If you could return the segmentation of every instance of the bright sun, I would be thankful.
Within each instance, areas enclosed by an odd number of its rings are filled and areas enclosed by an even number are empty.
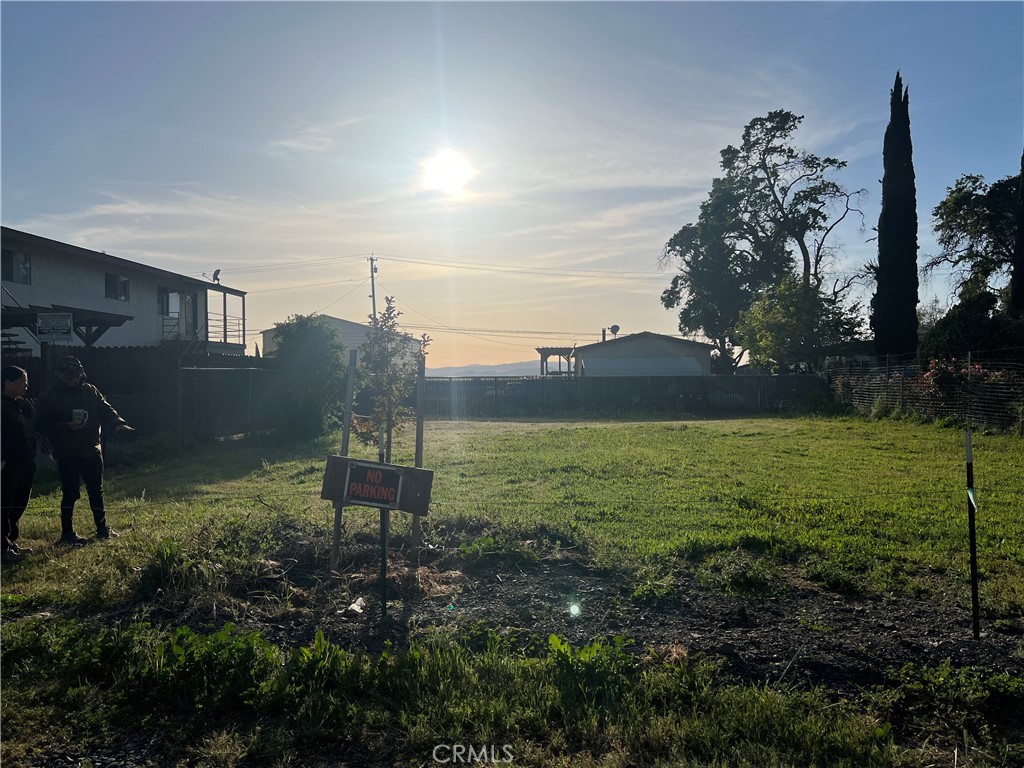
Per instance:
[[[477,171],[463,154],[455,150],[446,148],[440,150],[423,163],[423,188],[430,190],[437,190],[447,195],[456,196],[462,193],[466,184],[477,175]]]

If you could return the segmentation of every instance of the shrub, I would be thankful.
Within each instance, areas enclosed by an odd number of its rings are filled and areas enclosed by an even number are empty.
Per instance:
[[[326,317],[294,315],[283,323],[276,323],[273,336],[277,346],[269,356],[276,360],[281,373],[280,380],[281,388],[276,399],[279,419],[278,427],[282,432],[297,437],[317,437],[338,424],[343,414],[346,377],[346,366],[343,358],[344,348],[336,332]]]

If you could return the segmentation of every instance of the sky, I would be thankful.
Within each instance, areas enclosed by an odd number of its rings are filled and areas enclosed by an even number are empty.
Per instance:
[[[833,274],[849,274],[873,258],[890,90],[898,69],[909,91],[922,261],[936,250],[930,212],[960,175],[977,172],[991,182],[1017,172],[1024,140],[1024,2],[594,2],[458,3],[256,2],[2,2],[0,6],[2,41],[2,224],[195,277],[221,269],[221,284],[246,291],[250,354],[261,331],[296,314],[321,313],[365,323],[371,312],[369,256],[375,257],[378,310],[393,295],[405,330],[430,336],[428,367],[538,360],[535,347],[593,343],[614,323],[623,334],[645,331],[679,335],[677,314],[659,301],[673,274],[658,264],[666,241],[695,217],[719,169],[720,149],[739,142],[745,123],[778,108],[804,116],[795,144],[849,163],[835,178],[850,189],[863,189],[863,220],[841,229]],[[949,274],[938,273],[922,285],[921,297],[950,301]]]

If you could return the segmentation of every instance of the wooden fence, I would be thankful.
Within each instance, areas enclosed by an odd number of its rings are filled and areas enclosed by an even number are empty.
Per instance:
[[[136,437],[146,437],[161,433],[173,432],[200,437],[226,436],[271,428],[279,377],[271,362],[258,358],[210,354],[183,354],[175,346],[145,347],[69,347],[46,345],[42,356],[4,355],[4,365],[20,365],[28,371],[30,383],[29,396],[36,396],[53,383],[56,366],[65,355],[73,355],[82,361],[89,382],[98,387],[116,409],[136,430]],[[119,435],[118,441],[135,439]]]
[[[644,415],[650,414],[739,415],[817,410],[832,403],[831,393],[823,380],[815,376],[704,376],[658,377],[515,377],[431,378],[426,379],[425,416],[438,419]]]
[[[826,381],[815,376],[733,376],[643,377],[509,377],[427,378],[425,393],[425,417],[436,419],[490,418],[562,418],[664,415],[669,417],[748,415],[821,410],[835,402]],[[88,376],[142,437],[170,431],[200,437],[225,436],[275,428],[281,382],[273,360],[233,356],[185,355],[172,346],[139,348],[49,347],[42,358],[5,357],[4,364],[19,364],[29,370],[32,396],[48,386],[57,363],[67,353],[81,358]],[[368,393],[363,393],[356,408],[368,408]]]

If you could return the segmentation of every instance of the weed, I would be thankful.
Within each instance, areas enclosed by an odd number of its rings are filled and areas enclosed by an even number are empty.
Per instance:
[[[674,595],[676,590],[673,582],[670,577],[657,578],[649,573],[643,573],[632,593],[632,599],[638,603],[653,604],[666,601]]]
[[[505,564],[532,565],[538,561],[538,555],[536,551],[512,536],[507,534],[499,533],[495,535],[484,535],[460,545],[459,550],[466,570],[478,569],[499,563]]]
[[[945,744],[977,745],[988,746],[1008,738],[1019,742],[1024,733],[1018,716],[1024,706],[1024,680],[1001,674],[985,678],[971,670],[954,668],[948,660],[936,667],[922,667],[910,664],[888,673],[889,685],[874,689],[868,696],[869,705],[899,733],[920,737],[924,735]]]
[[[855,573],[829,560],[821,559],[815,559],[805,567],[805,574],[809,580],[819,583],[828,590],[839,594],[853,596],[861,594],[863,590]]]
[[[190,557],[181,543],[166,537],[153,546],[150,562],[143,567],[139,587],[139,596],[143,599],[151,598],[161,593],[192,592],[199,588],[211,586],[216,576],[216,568],[212,563]]]
[[[771,594],[777,590],[777,569],[764,558],[756,558],[738,547],[730,552],[711,556],[698,568],[697,574],[700,581],[705,584],[738,595],[751,597]]]
[[[871,419],[876,420],[882,420],[894,416],[895,412],[895,407],[887,402],[885,397],[879,395],[874,402],[871,409],[870,414]]]

